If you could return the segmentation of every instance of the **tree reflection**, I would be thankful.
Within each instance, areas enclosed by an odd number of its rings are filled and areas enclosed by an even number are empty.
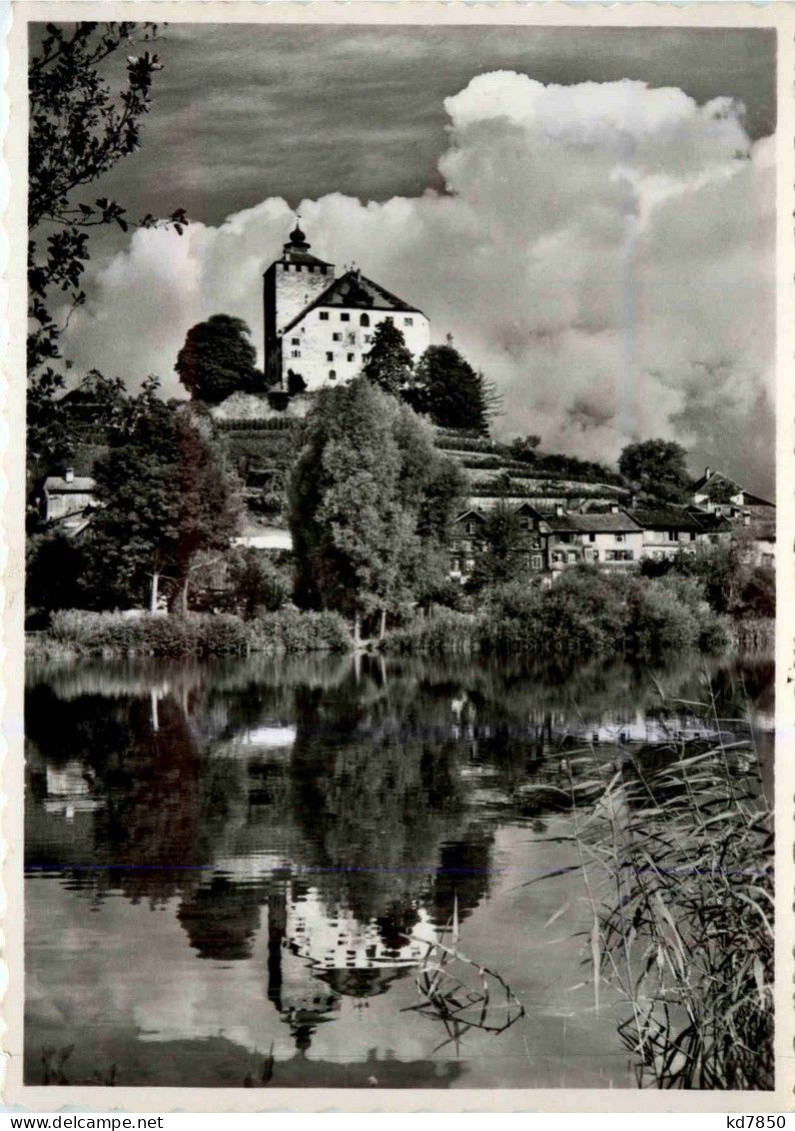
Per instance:
[[[771,709],[772,665],[763,661],[716,665],[683,658],[677,667],[655,672],[592,663],[566,673],[514,663],[384,661],[369,657],[297,662],[258,659],[202,665],[116,665],[31,673],[27,702],[28,775],[27,862],[31,868],[52,868],[74,888],[163,904],[172,899],[187,942],[200,960],[239,961],[263,954],[263,993],[289,1026],[299,1052],[308,1050],[316,1026],[332,1019],[343,996],[365,1002],[415,966],[417,940],[450,922],[455,907],[464,920],[488,893],[495,831],[503,822],[530,818],[538,824],[553,805],[536,791],[532,805],[522,790],[560,777],[569,746],[603,725],[653,717],[676,698],[697,699],[707,687],[722,707],[740,712],[749,693],[761,713]]]

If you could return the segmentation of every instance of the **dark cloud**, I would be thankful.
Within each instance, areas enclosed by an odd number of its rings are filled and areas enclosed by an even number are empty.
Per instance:
[[[182,204],[197,219],[217,225],[226,215],[273,195],[294,204],[335,192],[381,202],[395,195],[417,196],[429,187],[441,188],[436,162],[446,147],[444,97],[464,88],[475,75],[484,71],[513,70],[545,83],[607,82],[631,77],[655,86],[676,86],[702,104],[721,94],[741,100],[746,109],[745,125],[751,140],[772,133],[775,127],[775,32],[757,29],[638,29],[503,27],[361,27],[181,24],[165,27],[159,49],[166,66],[158,78],[141,153],[121,165],[104,186],[145,211],[165,211]]]

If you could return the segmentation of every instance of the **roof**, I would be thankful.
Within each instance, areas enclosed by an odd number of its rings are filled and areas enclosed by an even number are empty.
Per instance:
[[[691,531],[700,531],[704,529],[696,513],[685,507],[659,505],[655,507],[638,507],[631,511],[635,520],[643,529],[653,529]]]
[[[701,495],[713,502],[728,502],[734,497],[743,494],[743,489],[733,480],[719,472],[712,472],[709,477],[703,476],[693,485],[693,496]]]
[[[304,318],[311,310],[322,307],[349,308],[367,310],[380,310],[411,313],[422,313],[418,308],[410,305],[357,271],[351,270],[336,279],[295,317],[281,332],[285,334]]]
[[[639,532],[642,528],[625,512],[620,509],[618,513],[596,513],[580,514],[566,513],[562,515],[552,514],[541,514],[541,520],[551,532],[598,533],[628,533]]]
[[[761,506],[775,508],[776,504],[770,501],[746,491],[743,491],[743,501],[746,506]]]
[[[457,522],[461,522],[467,519],[476,519],[481,522],[485,521],[485,517],[483,513],[473,508],[470,508],[457,516],[455,520]]]
[[[296,264],[326,267],[333,265],[309,253],[310,245],[297,222],[295,227],[291,233],[288,242],[283,245],[283,252],[280,262],[286,262]]]
[[[44,484],[44,490],[50,493],[93,493],[96,487],[96,483],[94,479],[90,477],[75,477],[68,481],[62,476],[50,476],[45,479]]]

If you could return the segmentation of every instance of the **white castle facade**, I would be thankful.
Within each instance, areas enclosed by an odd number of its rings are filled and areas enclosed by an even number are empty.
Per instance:
[[[407,347],[417,360],[430,343],[430,324],[424,313],[364,276],[356,268],[336,277],[334,265],[312,255],[304,234],[297,225],[284,246],[282,256],[268,267],[263,277],[265,374],[268,387],[293,392],[314,390],[348,381],[359,373],[371,348],[375,329],[389,318],[402,333]]]

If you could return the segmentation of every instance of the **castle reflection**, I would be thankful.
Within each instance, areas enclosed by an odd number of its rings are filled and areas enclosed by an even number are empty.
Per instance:
[[[173,909],[195,958],[225,964],[253,958],[257,938],[267,938],[262,994],[289,1028],[298,1054],[307,1052],[318,1026],[333,1023],[346,997],[361,1007],[413,972],[456,912],[462,921],[484,900],[499,866],[494,857],[495,832],[507,817],[531,820],[537,832],[556,805],[572,748],[587,740],[604,759],[615,759],[622,745],[649,746],[692,738],[693,719],[670,703],[702,696],[707,675],[725,716],[734,719],[749,687],[757,705],[760,733],[770,735],[772,666],[760,661],[705,667],[699,657],[668,672],[636,673],[622,665],[582,667],[566,674],[510,666],[361,662],[341,658],[292,663],[262,660],[168,667],[152,663],[29,671],[26,716],[28,794],[26,864],[31,875],[46,874],[97,903],[113,895]]]

